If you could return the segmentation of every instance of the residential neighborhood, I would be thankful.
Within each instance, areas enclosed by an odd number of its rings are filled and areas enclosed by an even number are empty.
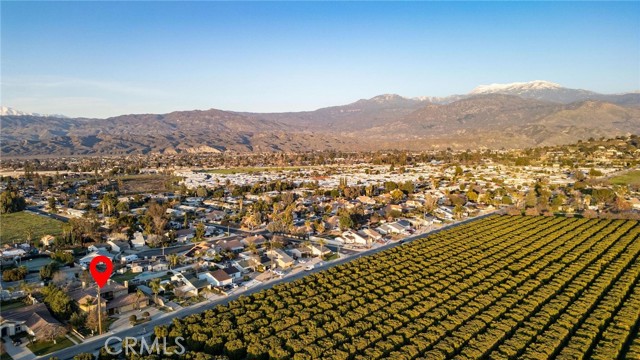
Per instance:
[[[120,175],[116,168],[90,173],[57,171],[54,175],[25,168],[21,176],[3,176],[0,190],[23,201],[22,210],[6,216],[21,216],[38,225],[10,232],[12,224],[3,219],[1,258],[3,273],[1,288],[2,309],[0,327],[6,350],[24,360],[86,341],[105,332],[114,332],[167,316],[180,310],[241,293],[258,286],[313,270],[317,266],[353,257],[477,217],[494,213],[554,216],[554,212],[586,217],[637,217],[640,212],[637,186],[610,184],[607,180],[626,170],[637,154],[620,151],[613,146],[595,149],[589,163],[573,164],[566,161],[571,152],[551,149],[539,161],[530,161],[526,153],[499,152],[471,165],[434,154],[429,161],[406,160],[407,154],[391,154],[374,161],[352,161],[339,167],[327,165],[257,171],[208,171],[193,169],[166,170],[148,169],[136,176]],[[99,289],[88,273],[89,263],[98,256],[105,256],[114,263],[113,273],[105,286]],[[621,147],[625,140],[610,140]]]

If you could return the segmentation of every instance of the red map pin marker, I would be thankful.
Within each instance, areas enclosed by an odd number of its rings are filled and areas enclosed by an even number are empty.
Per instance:
[[[100,255],[93,258],[90,264],[90,272],[100,289],[106,285],[107,281],[111,275],[113,268],[112,261],[108,257]],[[106,265],[106,269],[104,272],[100,272],[97,268],[99,263],[103,263]]]

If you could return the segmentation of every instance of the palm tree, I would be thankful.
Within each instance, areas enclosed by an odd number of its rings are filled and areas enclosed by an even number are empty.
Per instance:
[[[318,242],[320,246],[320,257],[324,256],[323,255],[324,246],[326,245],[326,240],[324,238],[320,238],[318,241]]]
[[[257,247],[255,243],[256,242],[250,242],[248,246],[248,250],[252,252],[253,254],[257,254]]]
[[[176,254],[169,254],[167,257],[167,259],[169,263],[170,269],[172,269],[179,264],[180,260],[178,255]]]
[[[141,310],[140,305],[140,301],[143,296],[144,298],[144,293],[139,289],[137,289],[136,294],[136,308],[137,306],[138,310]]]
[[[29,283],[25,281],[22,281],[20,284],[20,290],[27,294],[27,298],[30,302],[33,298],[32,297],[32,295],[35,290],[35,286],[33,283]]]
[[[151,281],[149,285],[151,289],[154,294],[154,302],[158,303],[157,302],[157,296],[160,291],[160,280],[157,278],[156,278],[152,280]]]

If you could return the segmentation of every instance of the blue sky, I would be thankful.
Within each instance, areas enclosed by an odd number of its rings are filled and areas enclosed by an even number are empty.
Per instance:
[[[538,80],[549,80],[571,88],[583,88],[609,94],[640,89],[640,2],[184,2],[1,2],[1,75],[2,105],[30,112],[60,113],[72,116],[103,117],[131,113],[161,113],[179,110],[215,108],[248,111],[297,111],[347,103],[385,93],[395,93],[405,96],[441,96],[468,92],[480,84]]]

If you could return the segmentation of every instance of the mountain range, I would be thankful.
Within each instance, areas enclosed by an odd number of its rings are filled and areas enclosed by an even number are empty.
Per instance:
[[[8,107],[6,107],[2,106],[1,108],[0,106],[0,116],[30,116],[49,117],[66,118],[66,116],[58,114],[47,114],[31,113],[25,112]]]
[[[251,113],[212,109],[155,114],[124,115],[105,119],[67,118],[1,110],[0,154],[7,156],[119,155],[137,153],[200,153],[230,151],[235,152],[295,152],[315,150],[358,150],[397,149],[418,150],[438,148],[517,148],[568,143],[591,137],[612,136],[640,133],[640,93],[606,95],[586,90],[570,89],[548,81],[534,81],[522,83],[481,85],[467,94],[444,97],[408,98],[393,94],[382,95],[345,105],[323,108],[314,111],[275,113]]]

